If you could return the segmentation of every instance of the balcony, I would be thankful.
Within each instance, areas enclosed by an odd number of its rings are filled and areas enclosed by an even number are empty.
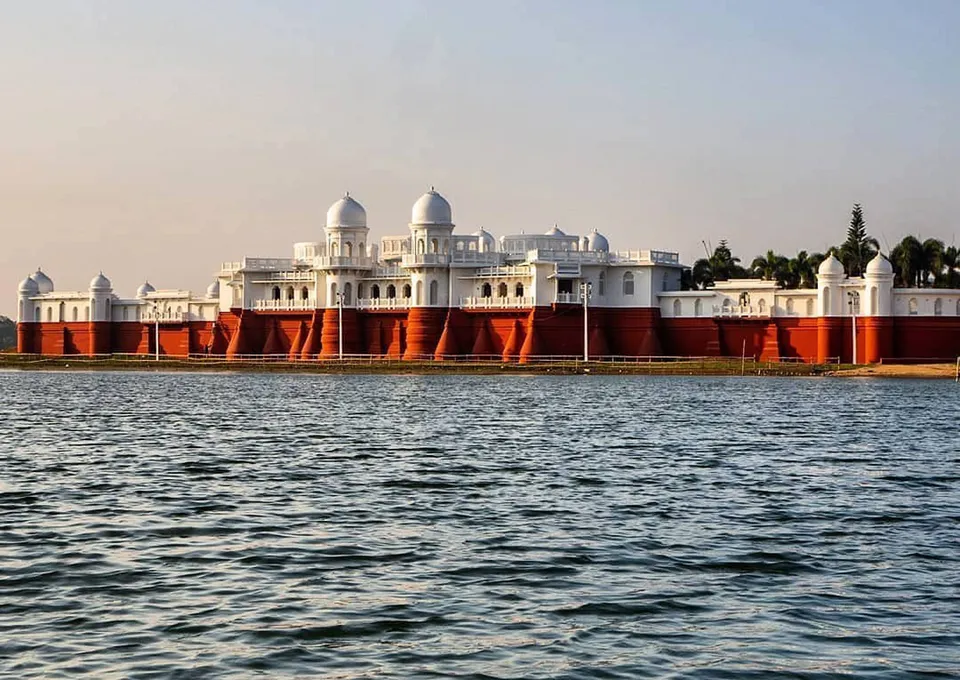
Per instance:
[[[579,293],[558,293],[555,294],[554,304],[582,304],[583,300]]]
[[[314,272],[306,271],[276,271],[274,272],[268,272],[251,280],[252,283],[294,282],[314,282]]]
[[[254,310],[260,312],[302,311],[311,311],[317,308],[315,299],[288,299],[282,300],[264,299],[254,300],[253,307]]]
[[[314,259],[314,266],[319,269],[350,268],[368,269],[372,267],[372,262],[370,257],[364,256],[319,256]]]
[[[769,309],[765,306],[755,305],[713,305],[713,314],[715,317],[728,318],[767,318],[771,316]]]
[[[402,266],[406,267],[427,266],[447,266],[450,262],[450,257],[448,254],[436,253],[419,253],[417,254],[405,254],[402,258]]]
[[[532,297],[462,297],[460,300],[460,307],[466,309],[511,309],[530,308],[535,305],[535,299]]]
[[[411,305],[411,298],[365,298],[357,300],[357,308],[365,310],[407,310]]]

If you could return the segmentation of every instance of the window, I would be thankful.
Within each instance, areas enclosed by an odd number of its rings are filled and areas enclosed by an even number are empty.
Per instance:
[[[459,251],[463,251],[464,249],[464,243],[461,241],[457,241],[456,244],[456,250]]]
[[[766,311],[766,302],[763,298],[758,301],[758,310],[761,315],[765,313]]]
[[[474,240],[469,243],[469,250],[472,251],[476,251],[477,249],[477,244]]]
[[[436,255],[439,251],[439,243],[438,239],[434,238],[433,238],[430,243],[431,250],[430,252]]]
[[[123,307],[122,312],[122,320],[124,321],[128,321],[129,317],[129,310],[127,307]],[[76,314],[76,308],[74,308],[74,314]]]
[[[874,316],[879,314],[878,293],[878,288],[875,286],[871,288],[870,296],[871,304],[871,312]]]
[[[623,276],[623,296],[634,296],[634,276],[632,272],[626,272]]]
[[[423,239],[418,239],[417,246],[417,254],[423,254],[425,251],[425,243]]]
[[[378,284],[373,284],[371,288],[371,299],[380,299],[380,288]]]
[[[408,299],[408,301],[411,297],[412,292],[410,284],[404,284],[403,289],[403,298]]]
[[[908,302],[908,311],[909,315],[918,315],[918,303],[916,298],[911,298]]]
[[[41,318],[41,310],[40,306],[36,306],[35,310],[34,311],[34,318],[35,322],[40,322]]]
[[[813,299],[808,299],[806,302],[806,316],[810,317],[814,316],[814,303]]]
[[[84,308],[84,318],[85,322],[90,320],[91,312],[91,306],[95,305],[91,301],[91,305]]]
[[[682,305],[680,300],[676,299],[673,303],[673,316],[678,317],[682,316]]]
[[[330,286],[330,291],[329,304],[337,304],[338,283],[332,282]]]
[[[492,298],[492,288],[490,283],[484,283],[481,290],[481,297],[488,298]]]
[[[334,258],[335,257],[339,256],[339,245],[337,242],[333,242],[332,244],[331,242],[331,254]]]
[[[72,309],[72,321],[76,323],[79,319],[79,312],[78,307],[74,306]]]
[[[301,290],[301,299],[304,300],[308,300],[309,298],[309,293],[308,289],[305,285]]]
[[[430,282],[429,295],[429,305],[438,305],[438,284],[437,280],[433,280]]]
[[[524,287],[521,282],[517,282],[515,286],[515,297],[520,298],[524,297]]]
[[[352,304],[352,286],[351,282],[346,282],[343,289],[343,302],[348,305]]]
[[[176,319],[181,319],[182,317],[182,308],[181,306],[177,306],[176,311]]]
[[[203,307],[199,307],[198,311],[198,315],[200,320],[204,320],[205,318],[205,310]]]
[[[48,307],[47,310],[47,322],[52,322],[53,318],[53,311],[52,307]]]
[[[281,292],[279,287],[278,286],[274,286],[272,290],[272,300],[277,301],[281,300]]]
[[[386,295],[388,299],[396,299],[396,289],[394,284],[388,284],[386,291]]]
[[[605,296],[605,272],[600,272],[598,279],[598,296]]]
[[[347,257],[352,257],[353,253],[353,246],[352,242],[348,241],[345,245],[345,253]]]
[[[702,301],[696,298],[694,306],[694,316],[699,318],[702,314]]]
[[[363,283],[358,283],[357,288],[357,299],[360,300],[364,299],[364,292],[365,292]]]
[[[507,283],[501,282],[498,287],[498,297],[502,298],[506,298],[508,293],[508,288]]]
[[[361,241],[358,246],[358,254],[361,258],[365,257],[365,244]],[[359,287],[358,289],[358,299],[359,297]]]
[[[293,287],[289,286],[286,291],[286,299],[291,301],[295,299],[295,292]]]
[[[66,307],[65,302],[61,302],[59,306],[59,310],[58,321],[62,322],[66,322]]]
[[[956,315],[959,316],[960,316],[960,300],[958,300],[956,304]]]
[[[786,304],[786,308],[787,314],[791,314],[791,316],[794,312],[794,301],[792,298],[788,298]]]
[[[938,298],[935,300],[934,307],[934,316],[942,316],[942,300]]]
[[[822,316],[828,316],[831,314],[830,305],[830,296],[831,292],[829,287],[824,287],[822,294]]]
[[[444,239],[443,242],[443,254],[448,254],[449,252],[449,243],[448,239]]]
[[[668,278],[666,273],[665,272],[662,276],[662,280],[661,285],[662,291],[665,292],[668,290]]]

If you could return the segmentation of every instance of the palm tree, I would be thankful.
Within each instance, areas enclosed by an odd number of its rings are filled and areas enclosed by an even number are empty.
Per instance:
[[[817,268],[824,258],[820,253],[809,254],[804,250],[800,250],[796,256],[788,261],[786,268],[787,273],[786,282],[788,288],[812,288],[816,287],[816,281],[815,276]]]
[[[788,259],[776,253],[772,250],[768,250],[765,256],[756,257],[752,262],[750,268],[753,273],[768,281],[775,280],[783,286],[787,275],[787,269]]]
[[[839,247],[838,259],[842,262],[849,276],[862,276],[868,262],[875,256],[879,249],[879,244],[877,240],[867,234],[862,208],[859,204],[854,204],[852,211],[852,215],[845,242]]]
[[[902,286],[913,287],[921,285],[924,258],[923,251],[923,246],[915,236],[905,236],[890,252],[890,261],[894,268],[896,283]]]
[[[712,254],[707,258],[702,258],[695,262],[692,273],[694,283],[702,289],[716,282],[744,276],[745,271],[739,264],[741,260],[733,255],[725,239],[720,241]]]
[[[934,286],[941,278],[941,274],[944,267],[941,258],[944,247],[943,242],[937,239],[929,238],[922,242],[921,246],[922,250],[922,285],[929,285],[932,276],[934,279]]]
[[[950,246],[943,249],[940,254],[941,274],[941,283],[942,287],[951,288],[957,288],[960,284],[960,271],[957,270],[960,268],[960,250],[954,246]]]

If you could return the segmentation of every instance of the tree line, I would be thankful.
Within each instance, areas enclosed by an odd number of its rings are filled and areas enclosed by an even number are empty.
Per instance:
[[[0,316],[0,350],[9,349],[16,346],[17,337],[16,336],[16,323],[12,320],[4,316]]]
[[[879,241],[868,234],[862,206],[855,203],[844,243],[827,249],[824,253],[802,250],[793,257],[788,257],[771,250],[754,258],[747,267],[743,265],[741,259],[733,254],[727,240],[722,240],[709,256],[696,261],[692,268],[684,271],[682,281],[685,289],[704,289],[717,282],[737,278],[756,278],[776,282],[782,287],[792,289],[816,287],[816,273],[821,263],[832,254],[843,264],[845,272],[852,277],[862,276],[868,263],[880,252]],[[921,239],[911,234],[902,238],[885,256],[892,263],[896,287],[925,287],[960,288],[960,252],[956,246],[946,246],[943,241],[933,238]]]

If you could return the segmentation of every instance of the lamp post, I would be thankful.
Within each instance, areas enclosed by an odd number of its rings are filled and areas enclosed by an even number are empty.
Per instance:
[[[585,363],[589,361],[589,342],[588,319],[588,301],[593,288],[591,282],[582,282],[579,287],[583,304],[583,349],[584,354],[583,358]]]
[[[159,303],[154,303],[155,325],[155,360],[160,361],[160,344]]]
[[[856,326],[857,302],[859,295],[856,291],[848,291],[848,302],[850,307],[852,323],[852,363],[857,364],[857,331]]]
[[[343,303],[343,293],[339,291],[336,294],[336,298],[338,310],[338,360],[343,361],[343,325],[342,321]]]

